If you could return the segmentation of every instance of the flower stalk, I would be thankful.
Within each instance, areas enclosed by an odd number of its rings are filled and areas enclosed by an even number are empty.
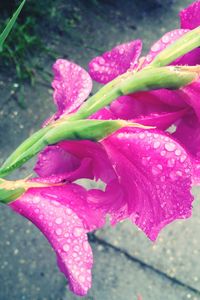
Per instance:
[[[168,65],[178,58],[186,54],[196,48],[200,47],[200,26],[198,26],[198,27],[190,31],[189,31],[165,49],[158,54],[155,58],[149,65],[148,67],[160,67]]]
[[[195,28],[197,29],[192,30],[179,39],[160,53],[149,66],[137,72],[133,71],[129,71],[116,78],[104,86],[94,95],[87,100],[76,113],[72,113],[66,116],[61,116],[59,120],[55,121],[44,128],[41,129],[26,140],[13,152],[0,169],[0,177],[5,177],[12,171],[21,166],[48,145],[53,144],[65,139],[71,140],[78,139],[87,139],[97,141],[107,136],[118,129],[124,126],[132,126],[131,124],[120,120],[104,121],[96,120],[84,120],[102,108],[108,105],[119,96],[126,95],[137,92],[160,89],[164,88],[171,89],[178,89],[195,81],[199,76],[199,66],[193,67],[184,67],[178,66],[162,67],[195,48],[200,46],[200,27]]]

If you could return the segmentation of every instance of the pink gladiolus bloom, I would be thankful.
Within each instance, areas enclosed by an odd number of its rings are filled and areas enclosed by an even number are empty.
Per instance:
[[[71,182],[79,178],[101,179],[106,185],[106,191],[95,190],[89,191],[89,201],[99,208],[103,209],[105,213],[109,213],[113,224],[126,218],[130,218],[139,227],[145,232],[150,239],[155,240],[162,227],[176,219],[190,217],[192,198],[190,191],[192,180],[191,176],[193,165],[188,153],[169,135],[157,130],[146,131],[140,129],[124,128],[108,137],[98,143],[87,141],[63,141],[54,146],[47,147],[40,155],[35,169],[39,176],[51,178],[58,176]],[[152,125],[164,130],[179,120],[184,120],[184,117],[190,115],[197,105],[194,99],[194,92],[190,90],[198,87],[198,82],[195,88],[195,84],[177,91],[161,90],[149,92],[143,92],[121,97],[111,104],[110,108],[104,108],[90,118],[107,119],[121,118],[126,119],[132,119],[147,125]],[[105,83],[130,69],[136,70],[139,63],[138,59],[141,51],[141,41],[135,41],[116,47],[102,56],[93,59],[90,65],[90,73],[92,77],[100,82]],[[59,95],[59,101],[55,98],[60,111],[66,114],[65,106],[71,113],[79,104],[66,92],[64,83],[67,77],[68,86],[72,85],[74,94],[80,95],[84,85],[83,97],[89,94],[92,86],[82,84],[80,75],[78,85],[74,86],[70,81],[71,76],[69,72],[71,63],[64,60],[58,60],[53,67],[56,75],[56,84],[53,84],[54,90],[54,95]],[[189,29],[180,29],[167,34],[152,47],[143,64],[149,63],[161,50],[185,33]],[[176,63],[187,63],[197,57],[198,49],[180,59]],[[80,74],[80,66],[73,69]],[[84,79],[90,75],[84,73]],[[55,163],[52,166],[52,159]]]
[[[90,172],[94,179],[100,179],[107,185],[105,193],[99,190],[90,190],[88,193],[88,200],[90,204],[95,206],[111,216],[111,223],[114,224],[129,217],[139,228],[143,230],[150,239],[155,240],[160,230],[167,224],[176,219],[189,217],[191,213],[191,205],[194,197],[190,194],[191,184],[191,171],[192,167],[190,159],[184,149],[174,140],[167,135],[157,130],[145,130],[129,128],[124,128],[106,138],[99,143],[88,141],[64,141],[57,144],[57,146],[50,146],[40,154],[39,160],[36,166],[37,172],[41,177],[45,169],[48,170],[48,164],[51,164],[51,157],[57,156],[57,160],[63,161],[63,157],[60,153],[72,154],[81,160],[86,157],[92,161]],[[52,171],[44,174],[49,177],[62,175],[68,177],[67,173],[59,173],[55,165]],[[88,169],[85,174],[82,174],[83,178],[89,178]],[[45,165],[41,166],[41,161],[45,161]],[[50,147],[51,151],[47,151]]]
[[[56,252],[58,265],[60,269],[68,279],[71,290],[78,295],[82,296],[87,294],[88,289],[91,287],[91,272],[93,261],[92,251],[88,242],[87,233],[88,232],[103,226],[104,220],[100,211],[97,212],[92,205],[87,202],[87,192],[79,186],[74,184],[64,184],[66,185],[38,188],[31,188],[23,195],[18,199],[10,204],[10,207],[14,210],[27,218],[37,226],[44,234]]]
[[[161,229],[173,220],[190,217],[193,198],[190,191],[193,182],[199,180],[200,168],[196,163],[194,172],[194,159],[200,157],[200,125],[199,121],[200,111],[198,97],[200,90],[200,80],[176,91],[164,89],[155,91],[141,92],[121,97],[116,100],[108,107],[102,109],[90,117],[96,119],[120,119],[132,120],[142,124],[156,126],[156,129],[147,130],[130,127],[123,128],[98,142],[86,141],[63,141],[48,147],[40,153],[35,169],[40,178],[35,180],[62,185],[50,187],[30,189],[19,199],[10,204],[13,209],[28,218],[43,232],[56,252],[60,269],[68,277],[71,290],[79,295],[85,295],[91,285],[92,252],[87,240],[87,233],[103,226],[105,214],[110,215],[112,225],[124,219],[129,219],[139,227],[152,240],[156,239]],[[57,113],[45,123],[57,119],[64,114],[75,112],[87,98],[92,88],[92,82],[91,77],[101,83],[106,83],[130,69],[135,71],[148,65],[160,51],[189,30],[200,25],[200,1],[197,2],[181,12],[181,28],[166,34],[156,43],[152,47],[142,64],[139,58],[141,51],[141,41],[137,40],[116,47],[91,61],[89,67],[91,76],[79,66],[63,59],[58,59],[53,67],[55,76],[52,85],[54,89],[54,100],[58,109]],[[73,182],[80,178],[99,179],[105,183],[105,191],[94,189],[87,191]],[[200,49],[195,49],[174,62],[179,65],[195,65],[200,63]],[[176,132],[172,134],[163,132],[173,124],[177,126]],[[191,22],[190,15],[196,19]],[[63,185],[64,180],[69,183]]]
[[[175,91],[163,89],[154,91],[134,93],[134,94],[120,97],[110,105],[110,114],[116,118],[120,118],[130,120],[146,125],[154,125],[158,128],[163,130],[168,128],[170,124],[175,124],[177,128],[176,132],[172,135],[179,140],[194,157],[195,159],[200,157],[199,147],[200,117],[199,95],[200,91],[200,79],[194,83]],[[151,47],[151,50],[143,60],[139,68],[143,68],[153,61],[158,54],[173,42],[190,30],[200,25],[200,1],[196,1],[187,8],[180,12],[181,29],[177,29],[167,33]],[[123,51],[126,56],[126,66],[130,65],[126,70],[117,65],[119,60],[115,52],[115,48],[103,55],[93,59],[89,65],[89,70],[93,79],[99,82],[104,83],[113,79],[112,73],[113,65],[118,68],[121,74],[134,66],[135,70],[138,68],[138,61],[132,60],[132,58],[124,45],[118,46],[118,53],[122,47]],[[197,48],[173,62],[174,65],[195,65],[200,64],[200,48]],[[108,71],[108,75],[105,82],[105,75],[102,70]],[[102,119],[102,113],[100,110],[99,114]],[[98,113],[93,117],[98,118]],[[184,134],[186,129],[188,134]],[[114,59],[105,59],[109,57]],[[129,65],[127,62],[129,56]],[[104,59],[104,64],[102,59]]]

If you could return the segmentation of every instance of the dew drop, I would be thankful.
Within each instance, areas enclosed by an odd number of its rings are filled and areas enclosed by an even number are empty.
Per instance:
[[[162,40],[164,44],[165,42],[167,44],[169,42],[169,38],[168,35],[164,35],[166,36],[163,36]]]
[[[185,156],[187,155],[183,155],[180,157],[180,161],[183,162],[185,161],[187,157]]]
[[[155,141],[153,145],[154,149],[155,149],[159,148],[160,144],[160,142],[159,141]]]
[[[87,241],[84,241],[83,243],[83,247],[85,251],[88,251],[89,249],[89,245]]]
[[[59,224],[57,225],[62,224],[63,220],[61,217],[57,217],[59,218],[56,218],[55,222],[57,223],[55,224]]]
[[[56,233],[59,237],[62,233],[62,230],[59,228],[57,230],[56,228]]]
[[[174,143],[168,142],[170,143],[166,143],[165,146],[165,148],[167,151],[171,151],[170,152],[175,150],[176,146]]]
[[[32,202],[36,204],[40,202],[41,201],[40,197],[34,197],[32,200]]]
[[[175,155],[180,156],[181,155],[181,151],[182,150],[178,149],[175,151]]]
[[[139,136],[140,139],[144,139],[145,138],[145,134],[144,133],[140,133]]]
[[[64,244],[63,246],[63,250],[66,252],[68,252],[70,248],[71,247],[67,244]]]
[[[161,44],[157,43],[155,44],[151,47],[151,51],[156,52],[160,50],[160,45]]]
[[[160,155],[161,153],[161,156],[165,156],[166,155],[166,151],[162,150],[164,151],[161,151]]]
[[[167,163],[168,167],[173,167],[175,163],[175,159],[171,158],[173,159],[169,159]]]
[[[74,228],[74,229],[73,233],[75,237],[77,237],[81,236],[81,235],[83,231],[83,229],[79,227],[78,227]]]

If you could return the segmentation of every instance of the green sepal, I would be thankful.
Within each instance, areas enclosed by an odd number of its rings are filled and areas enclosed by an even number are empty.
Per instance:
[[[173,90],[174,89],[178,89],[189,84],[198,78],[198,73],[188,68],[188,70],[182,69],[182,67],[176,66],[169,66],[171,67],[150,68],[144,69],[128,79],[124,83],[123,81],[119,87],[121,90],[123,95],[124,95],[139,91],[144,91],[160,89],[165,88]]]
[[[174,61],[178,58],[191,51],[196,48],[200,47],[200,26],[198,26],[198,27],[194,29],[189,31],[166,48],[158,54],[155,58],[150,64],[149,66],[156,67],[161,67],[167,65],[168,65]]]
[[[38,153],[48,145],[54,144],[60,141],[65,140],[82,140],[86,139],[94,141],[97,141],[107,136],[113,132],[124,126],[129,123],[125,121],[121,120],[82,120],[72,121],[58,120],[58,121],[40,131],[29,138],[20,146],[15,151],[7,160],[4,164],[0,171],[0,177],[2,178],[8,175],[12,171],[20,167],[27,161]]]
[[[0,203],[8,204],[9,203],[15,200],[21,196],[25,191],[25,189],[23,188],[18,188],[9,190],[1,188],[1,183],[2,183],[4,182],[0,180]]]

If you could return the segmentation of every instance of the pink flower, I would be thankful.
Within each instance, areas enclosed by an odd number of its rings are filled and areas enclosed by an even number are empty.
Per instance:
[[[190,192],[192,181],[192,162],[184,148],[177,143],[170,135],[158,130],[145,130],[126,127],[97,143],[86,141],[64,141],[52,146],[47,147],[40,155],[35,170],[39,176],[43,177],[64,179],[70,182],[80,178],[101,179],[106,185],[105,193],[99,190],[89,190],[88,195],[88,201],[98,209],[102,210],[111,216],[111,223],[114,224],[129,217],[139,228],[145,232],[150,239],[155,240],[160,230],[167,224],[179,218],[190,217],[193,198]],[[134,106],[133,95],[115,100],[121,102],[122,112],[131,113],[131,104],[136,113],[135,119],[155,125],[161,129],[165,129],[188,113],[189,108],[186,103],[181,102],[182,91],[170,91],[164,90],[159,92],[156,98],[150,91],[146,100],[143,93],[138,94],[138,107]],[[105,81],[126,71],[126,68],[138,65],[138,54],[141,49],[141,42],[136,42],[122,45],[123,51],[120,51],[120,46],[103,56],[103,60],[99,59],[101,67],[105,62],[105,73],[102,68],[98,74],[99,78],[103,75]],[[56,69],[56,78],[61,80],[54,87],[54,95],[62,95],[59,101],[59,105],[68,99],[69,107],[77,107],[70,98],[65,97],[65,85],[61,84],[69,69],[70,62],[60,59],[54,64],[54,73]],[[107,119],[119,117],[111,104],[111,108],[104,108],[91,117],[93,118]],[[79,95],[82,84],[74,85],[74,93]],[[161,102],[161,94],[165,95],[166,103]],[[94,70],[93,74],[97,74],[97,68],[93,60]],[[175,103],[175,108],[169,100],[170,96]],[[125,55],[125,65],[123,66],[122,54]],[[115,68],[109,74],[109,65]],[[152,107],[156,109],[156,115],[152,113]],[[146,116],[140,115],[145,112],[145,107],[147,111]],[[126,110],[126,103],[130,104]],[[85,90],[84,95],[90,92]],[[140,102],[144,104],[141,109]],[[128,103],[130,98],[133,103]],[[116,68],[119,63],[119,69]],[[79,70],[80,67],[73,70]]]
[[[41,230],[48,240],[56,253],[58,265],[60,269],[68,279],[71,290],[78,295],[82,296],[87,294],[88,289],[91,287],[91,272],[93,261],[92,251],[88,242],[87,233],[104,225],[104,218],[100,211],[97,212],[91,204],[87,202],[87,192],[82,188],[75,184],[66,184],[58,186],[35,188],[30,188],[17,200],[11,203],[10,207],[17,212],[27,218],[37,226]]]
[[[59,267],[69,280],[70,289],[78,295],[85,295],[91,285],[92,252],[87,239],[87,233],[103,226],[106,213],[110,215],[112,224],[128,218],[140,228],[151,240],[155,240],[161,229],[169,223],[177,219],[190,217],[193,198],[190,191],[194,177],[194,161],[182,145],[190,140],[190,145],[186,147],[194,156],[198,156],[199,148],[199,105],[198,96],[200,83],[196,82],[177,91],[162,90],[138,93],[118,98],[109,108],[104,108],[90,118],[107,119],[113,119],[117,118],[130,119],[148,125],[155,125],[158,129],[147,130],[128,127],[122,128],[99,142],[85,141],[63,141],[48,147],[40,153],[35,171],[41,177],[33,181],[52,183],[52,187],[31,188],[19,199],[9,204],[13,209],[30,220],[43,232],[56,252]],[[90,64],[90,73],[93,78],[101,83],[105,83],[130,69],[136,71],[150,63],[159,52],[172,42],[192,28],[199,25],[200,0],[181,13],[181,20],[182,28],[167,34],[152,47],[150,52],[143,61],[139,61],[139,56],[141,52],[141,44],[139,40],[118,46],[103,55],[92,60]],[[75,112],[87,98],[91,91],[92,83],[90,75],[79,66],[63,59],[58,59],[54,65],[55,78],[52,84],[54,91],[54,100],[58,109],[57,113],[46,122],[59,118],[61,115]],[[99,179],[105,183],[105,191],[94,189],[87,191],[73,182],[80,178]],[[175,64],[199,64],[200,50],[196,49],[175,62]],[[163,131],[172,124],[177,125],[177,131],[172,135]],[[200,168],[197,167],[195,175],[197,180]],[[194,22],[190,20],[190,14],[197,18]],[[178,141],[182,142],[181,146]]]
[[[200,159],[200,148],[199,144],[200,134],[200,107],[199,103],[200,85],[200,79],[198,81],[176,91],[172,91],[164,89],[153,91],[135,93],[131,95],[120,97],[109,106],[110,118],[120,118],[137,122],[146,125],[154,125],[158,128],[164,130],[173,124],[177,127],[173,135],[193,156],[196,161],[196,165],[199,169],[199,163],[196,159]],[[191,29],[200,26],[200,1],[196,1],[187,8],[180,12],[181,29],[177,29],[167,33],[151,47],[150,51],[146,56],[139,61],[132,60],[129,50],[128,44],[124,44],[117,47],[119,53],[121,48],[126,58],[126,64],[127,68],[122,70],[119,57],[116,54],[116,48],[112,49],[101,56],[94,58],[89,65],[89,70],[93,79],[101,83],[105,83],[113,79],[113,67],[119,70],[118,74],[122,74],[131,68],[137,70],[139,63],[139,68],[143,68],[152,62],[157,55],[168,46]],[[173,62],[174,65],[196,65],[200,64],[200,48],[197,48]],[[99,118],[103,119],[104,109],[93,116]],[[107,118],[108,112],[108,108],[106,114],[105,118]]]
[[[189,217],[191,213],[191,206],[193,198],[190,192],[191,186],[191,175],[192,165],[189,157],[185,150],[174,140],[168,135],[156,130],[145,130],[130,128],[127,127],[120,130],[108,137],[98,143],[87,141],[64,141],[59,143],[55,146],[50,146],[40,154],[39,160],[36,166],[37,172],[41,177],[46,168],[48,171],[48,164],[51,164],[51,157],[57,156],[57,160],[63,163],[63,156],[59,153],[66,153],[77,157],[80,161],[85,158],[92,162],[90,170],[86,170],[85,174],[82,174],[82,178],[87,178],[92,175],[92,179],[100,179],[107,185],[105,193],[99,190],[92,190],[88,191],[88,202],[111,216],[111,223],[114,224],[129,217],[137,226],[143,230],[150,239],[155,240],[160,230],[167,224],[176,219]],[[68,177],[67,173],[60,173],[54,164],[54,170],[45,172],[45,176],[54,176]],[[41,166],[41,161],[46,161],[47,168]]]

